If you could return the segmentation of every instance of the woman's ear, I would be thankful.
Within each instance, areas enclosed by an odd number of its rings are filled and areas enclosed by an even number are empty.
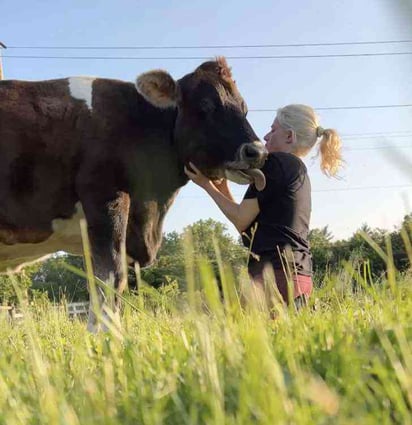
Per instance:
[[[294,131],[292,130],[287,130],[287,138],[286,142],[289,144],[290,144],[294,143],[295,139],[294,135]]]

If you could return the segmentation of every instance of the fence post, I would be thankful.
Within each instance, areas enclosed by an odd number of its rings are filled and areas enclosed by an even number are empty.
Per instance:
[[[2,63],[1,53],[1,49],[5,49],[7,48],[1,41],[0,44],[0,80],[3,80],[4,78],[3,68]]]

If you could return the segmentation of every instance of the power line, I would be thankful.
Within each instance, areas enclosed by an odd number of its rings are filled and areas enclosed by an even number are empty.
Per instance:
[[[352,106],[344,106],[322,107],[315,107],[312,109],[319,110],[338,110],[361,109],[376,109],[391,108],[395,108],[412,107],[412,104],[388,104],[386,105],[368,105],[362,106],[364,105]],[[275,112],[279,109],[253,109],[253,108],[248,110],[248,112],[254,112],[258,113],[265,112]]]
[[[388,144],[392,142],[387,142],[383,144],[379,142],[368,146],[362,146],[362,145],[358,148],[353,146],[356,146],[360,143],[356,143],[357,139],[351,139],[349,140],[343,137],[341,137],[342,142],[343,140],[343,145],[352,148],[349,150],[354,150],[377,149],[395,149],[408,148],[412,147],[412,146],[411,144],[399,145]],[[373,141],[366,140],[368,141],[365,142],[373,143]],[[360,139],[361,142],[364,139]],[[412,138],[412,134],[410,137]]]
[[[348,191],[371,190],[376,190],[385,189],[383,190],[391,189],[412,188],[412,185],[408,184],[403,184],[405,185],[396,185],[384,186],[352,187],[346,188],[326,189],[314,190],[311,192],[319,192],[317,193],[326,192],[334,192],[341,191],[339,192]]]
[[[409,188],[412,188],[412,184],[405,184],[401,185],[379,186],[370,186],[342,188],[328,189],[324,189],[312,190],[312,193],[316,193],[339,192],[353,191],[372,190],[381,190]],[[198,196],[179,196],[178,199],[209,199],[211,198],[203,194]],[[234,193],[233,195],[236,197],[240,197],[244,195],[244,193]]]
[[[358,137],[352,137],[340,136],[343,141],[348,142],[352,142],[356,143],[363,142],[379,141],[383,139],[386,141],[388,139],[392,140],[395,139],[401,139],[407,138],[407,140],[411,138],[412,138],[412,134],[408,135],[401,135],[395,136],[397,135],[391,136],[378,136]]]
[[[408,130],[404,131],[391,131],[385,132],[357,133],[345,134],[341,134],[341,137],[346,139],[349,138],[357,138],[355,139],[364,138],[375,138],[387,136],[388,137],[410,137],[412,134],[412,130]]]
[[[148,46],[46,46],[9,46],[10,49],[28,49],[37,50],[41,49],[58,50],[163,50],[186,49],[220,49],[253,48],[275,48],[298,47],[311,47],[334,46],[359,45],[399,44],[411,43],[412,40],[407,39],[405,40],[392,40],[370,41],[337,42],[304,43],[267,44],[253,44],[243,45],[239,44],[225,45],[203,45],[157,46],[150,45]]]
[[[22,55],[5,55],[4,58],[25,59],[55,59],[78,60],[210,60],[211,56],[181,56],[145,57],[123,56],[44,56]],[[406,52],[386,52],[364,53],[337,54],[309,55],[267,55],[245,56],[226,56],[226,59],[231,60],[256,59],[305,59],[310,58],[314,59],[319,58],[329,58],[352,57],[367,57],[412,55],[411,51]]]
[[[66,56],[29,56],[7,55],[2,58],[13,58],[36,59],[121,59],[119,60],[128,59],[146,60],[155,59],[163,59],[167,60],[176,59],[211,59],[206,57],[154,57],[150,58],[140,57],[94,57],[78,56],[74,57]],[[253,56],[231,57],[226,57],[230,59],[265,58],[282,58],[329,57],[356,56],[362,56],[385,55],[412,54],[412,52],[403,52],[399,53],[385,53],[365,54],[343,55],[320,55],[284,56]],[[391,105],[385,105],[345,106],[323,107],[315,107],[314,109],[319,111],[324,110],[335,110],[368,109],[399,108],[412,107],[412,104],[393,104]],[[277,111],[277,109],[251,108],[248,112],[261,113],[272,113]],[[401,42],[410,42],[405,40]]]
[[[374,150],[388,150],[407,149],[412,149],[412,145],[406,145],[402,146],[377,146],[373,147],[353,148],[347,148],[343,147],[344,150],[347,151],[355,151]]]

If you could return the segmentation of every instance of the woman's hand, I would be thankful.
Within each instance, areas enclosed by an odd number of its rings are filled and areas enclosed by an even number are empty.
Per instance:
[[[213,184],[212,183],[193,163],[189,162],[189,164],[192,170],[189,170],[185,165],[184,170],[186,175],[196,184],[201,187],[205,189],[209,186]]]
[[[187,176],[196,184],[206,190],[206,191],[225,215],[235,226],[240,232],[244,231],[253,221],[259,213],[259,206],[256,198],[250,199],[244,199],[241,204],[237,204],[236,202],[230,194],[226,179],[222,179],[222,181],[212,181],[204,175],[202,173],[199,169],[190,162],[191,171],[187,167],[183,168]],[[223,192],[228,191],[228,196]]]
[[[228,182],[226,178],[220,178],[222,179],[212,181],[213,185],[215,186],[217,190],[226,196],[230,198],[233,198],[230,191],[228,184]]]

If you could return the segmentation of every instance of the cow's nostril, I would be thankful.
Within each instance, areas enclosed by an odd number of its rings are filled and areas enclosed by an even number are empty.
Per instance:
[[[246,158],[248,158],[252,159],[258,157],[260,153],[256,147],[252,145],[247,145],[245,148],[244,153]]]
[[[266,149],[262,146],[264,145],[261,146],[255,143],[249,143],[244,145],[243,144],[242,155],[243,159],[248,160],[256,160],[262,158],[266,156]]]
[[[263,153],[263,149],[262,149],[255,145],[249,144],[251,145],[246,145],[245,148],[244,152],[245,158],[250,159],[256,159],[261,157]]]

